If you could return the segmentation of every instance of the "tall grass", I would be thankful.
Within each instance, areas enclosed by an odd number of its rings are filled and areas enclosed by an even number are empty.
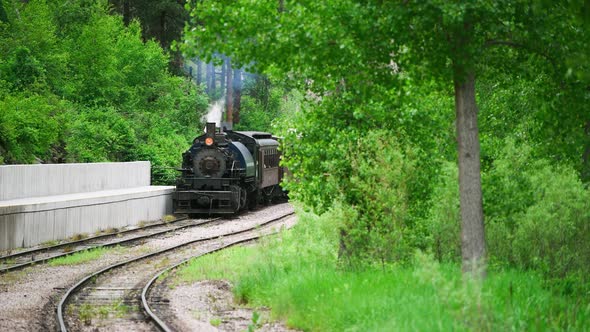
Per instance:
[[[413,264],[404,265],[370,266],[347,269],[340,266],[337,260],[339,212],[334,210],[320,217],[298,210],[300,221],[296,227],[273,238],[264,240],[258,247],[239,247],[194,260],[178,273],[178,282],[190,282],[201,279],[230,279],[234,284],[234,292],[238,301],[254,306],[270,306],[274,317],[286,320],[289,326],[308,331],[483,331],[508,330],[529,331],[550,330],[587,330],[590,325],[590,303],[584,294],[572,297],[547,289],[543,278],[535,273],[512,270],[489,271],[489,276],[483,283],[463,278],[459,266],[453,263],[438,264],[432,256],[416,252]]]

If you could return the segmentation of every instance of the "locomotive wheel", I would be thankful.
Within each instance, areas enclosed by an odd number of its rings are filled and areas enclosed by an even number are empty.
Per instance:
[[[245,189],[241,188],[240,189],[240,210],[246,208],[247,202],[247,193]]]
[[[231,203],[232,207],[234,210],[234,212],[238,212],[241,208],[242,206],[241,202],[242,200],[241,196],[242,192],[242,190],[239,186],[235,185],[229,186],[232,193],[232,198]]]

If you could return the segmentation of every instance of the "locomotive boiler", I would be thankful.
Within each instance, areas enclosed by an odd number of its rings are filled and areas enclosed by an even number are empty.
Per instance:
[[[232,131],[228,130],[224,131],[218,130],[214,123],[207,123],[205,134],[195,138],[192,145],[183,155],[181,174],[176,183],[176,190],[173,194],[173,208],[175,213],[185,213],[190,215],[209,214],[234,214],[246,208],[254,208],[260,203],[266,203],[278,198],[284,198],[285,194],[279,186],[284,173],[283,168],[279,166],[280,155],[278,150],[279,144],[276,138],[269,133],[262,132]]]

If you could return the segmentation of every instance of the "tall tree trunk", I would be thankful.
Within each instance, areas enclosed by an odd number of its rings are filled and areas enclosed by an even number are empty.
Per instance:
[[[284,0],[278,0],[278,11],[279,13],[283,13],[285,11]]]
[[[224,91],[225,87],[226,69],[227,59],[224,55],[223,59],[225,60],[222,62],[220,76],[222,78],[220,81],[220,90],[223,91]]]
[[[216,86],[215,68],[212,62],[211,62],[207,64],[207,77],[208,87],[207,91],[209,95],[211,95],[215,94]]]
[[[226,75],[226,85],[227,89],[226,94],[226,121],[231,125],[233,125],[233,96],[232,77],[232,73],[230,59],[226,57],[225,63],[227,77]]]
[[[166,24],[166,12],[164,9],[160,14],[160,29],[159,27],[160,33],[159,40],[162,47],[166,49],[168,47],[167,43],[166,32],[167,29]]]
[[[486,275],[485,264],[486,247],[485,242],[482,193],[480,169],[480,149],[477,118],[478,112],[475,96],[475,76],[473,72],[461,73],[456,71],[454,80],[456,117],[456,124],[458,147],[458,154],[460,201],[461,225],[462,253],[462,267],[464,272],[483,277]]]
[[[197,59],[197,74],[196,80],[198,85],[200,85],[202,82],[202,61],[199,59]]]
[[[131,20],[130,6],[129,1],[131,0],[124,0],[123,3],[123,18],[125,26],[128,26]]]
[[[241,94],[242,84],[242,73],[240,69],[234,69],[233,74],[233,92],[234,96],[233,101],[233,119],[234,123],[239,123],[240,119]]]

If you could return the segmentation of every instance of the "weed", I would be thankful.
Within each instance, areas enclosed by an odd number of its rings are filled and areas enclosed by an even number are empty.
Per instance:
[[[118,228],[110,227],[106,229],[102,232],[106,234],[112,234],[120,232]]]
[[[253,332],[257,329],[256,328],[260,327],[259,321],[260,317],[260,315],[257,311],[253,311],[252,315],[251,322],[248,326],[248,332]]]
[[[27,273],[24,269],[20,271],[13,271],[9,273],[5,273],[0,275],[0,284],[7,285],[13,284],[19,281],[23,280]]]
[[[80,233],[76,234],[71,237],[70,238],[71,241],[79,241],[84,239],[88,237],[88,234],[86,233]]]
[[[164,258],[154,264],[154,268],[155,267],[159,269],[171,265],[170,263],[170,259],[168,257],[164,257]]]
[[[94,308],[92,305],[88,304],[84,304],[79,307],[78,314],[80,321],[82,321],[85,325],[90,326],[92,322],[92,318],[94,317]]]
[[[215,318],[211,318],[210,320],[210,324],[215,327],[218,327],[221,323],[221,319],[216,317]]]
[[[165,215],[162,219],[162,221],[168,223],[176,220],[176,217],[172,215]]]
[[[0,263],[1,264],[12,265],[16,264],[16,260],[14,259],[7,259],[1,262]]]
[[[129,306],[124,304],[120,301],[109,305],[98,305],[84,304],[79,307],[78,314],[80,320],[86,325],[92,325],[92,319],[98,318],[105,319],[112,315],[117,318],[123,317],[133,309]],[[71,306],[67,309],[71,310]]]
[[[141,228],[145,227],[148,223],[148,222],[141,220],[143,221],[138,221],[140,222],[136,225]]]
[[[48,240],[50,241],[46,241],[42,243],[41,244],[42,247],[49,247],[53,246],[58,245],[60,241],[58,240]]]

